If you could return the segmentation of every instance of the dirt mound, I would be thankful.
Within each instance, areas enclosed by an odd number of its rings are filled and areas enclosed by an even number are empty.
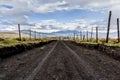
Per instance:
[[[0,51],[0,58],[6,58],[13,55],[23,52],[27,50],[29,50],[35,48],[40,47],[53,41],[49,41],[47,42],[42,42],[36,43],[22,44],[17,45],[8,47],[1,48]]]
[[[107,55],[115,59],[120,61],[120,53],[119,55],[120,51],[120,47],[112,46],[108,46],[101,44],[91,44],[79,43],[80,44],[73,42],[71,43],[73,43],[77,45],[77,46],[81,46],[89,49],[95,49],[103,52],[103,54]]]

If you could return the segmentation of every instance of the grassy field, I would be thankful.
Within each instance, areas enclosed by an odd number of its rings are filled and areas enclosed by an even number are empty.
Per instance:
[[[26,39],[25,41],[25,39],[22,41],[17,40],[19,39],[0,39],[0,49],[2,47],[9,46],[13,46],[19,44],[23,44],[32,43],[36,43],[41,41],[39,40],[31,40],[31,41]]]
[[[16,33],[12,32],[0,32],[0,38],[7,39],[19,38],[17,37],[20,36]],[[26,35],[23,35],[22,33],[22,37],[28,38],[30,36]]]
[[[83,40],[79,39],[73,40],[74,41],[77,43],[82,43],[89,44],[101,44],[109,46],[116,46],[120,47],[120,43],[117,42],[117,39],[109,39],[109,42],[107,43],[105,43],[105,39],[102,38],[98,40],[98,43],[97,43],[95,39],[90,40],[92,39],[85,40],[87,39]]]
[[[22,38],[22,42],[21,40],[20,42],[18,38],[8,39],[4,39],[0,38],[0,48],[8,46],[13,46],[19,44],[25,44],[32,43],[45,42],[52,40],[54,39],[49,38],[35,39],[34,38],[30,40],[29,38]]]
[[[19,44],[25,44],[29,42],[30,41],[19,41],[18,38],[18,34],[13,32],[1,32],[0,35],[0,48],[3,47],[7,46],[11,46]],[[23,35],[21,35],[25,38],[29,38],[27,36]]]
[[[13,46],[19,44],[26,44],[31,43],[44,42],[52,39],[48,38],[50,39],[41,38],[43,39],[36,39],[32,38],[31,41],[29,37],[30,36],[22,35],[22,41],[19,41],[18,34],[13,32],[3,32],[1,33],[0,34],[0,48],[8,46]]]

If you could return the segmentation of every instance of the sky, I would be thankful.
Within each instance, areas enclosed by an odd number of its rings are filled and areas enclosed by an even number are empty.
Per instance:
[[[116,19],[119,18],[120,18],[120,0],[0,0],[0,32],[7,31],[12,31],[17,30],[17,24],[21,24],[21,28],[24,30],[26,30],[30,29],[35,30],[39,32],[44,32],[49,33],[57,31],[66,30],[76,30],[81,31],[79,30],[86,31],[91,31],[91,27],[94,27],[94,31],[96,26],[97,27],[99,28],[99,32],[104,33],[106,33],[108,18],[109,12],[111,9],[112,13],[111,28],[110,32],[112,33],[116,32]]]

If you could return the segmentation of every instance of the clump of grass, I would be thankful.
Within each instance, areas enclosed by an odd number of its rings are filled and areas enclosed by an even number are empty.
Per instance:
[[[0,41],[4,41],[4,39],[0,38]]]
[[[0,47],[9,46],[14,45],[20,42],[16,40],[3,40],[1,41],[0,42]]]
[[[32,38],[31,40],[28,38],[22,38],[21,42],[19,39],[19,38],[8,39],[4,39],[0,38],[0,48],[3,47],[9,46],[13,46],[19,44],[25,44],[32,43],[45,42],[52,40],[50,39],[45,38],[37,39]]]
[[[109,38],[109,42],[107,44],[106,41],[104,38],[100,38],[98,41],[98,43],[96,43],[96,39],[92,38],[94,39],[87,39],[89,40],[85,39],[84,40],[80,39],[72,40],[76,42],[76,43],[80,43],[91,44],[101,44],[109,46],[116,46],[120,47],[120,43],[118,43],[117,39],[113,39]]]

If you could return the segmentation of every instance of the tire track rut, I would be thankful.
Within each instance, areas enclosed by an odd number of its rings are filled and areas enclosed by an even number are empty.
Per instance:
[[[79,46],[77,46],[69,42],[62,41],[58,41],[47,45],[45,49],[44,47],[42,50],[40,48],[32,50],[18,56],[12,57],[7,60],[4,60],[2,64],[0,64],[0,68],[1,74],[0,72],[0,77],[2,77],[1,73],[2,74],[6,74],[7,75],[3,76],[5,78],[0,78],[0,80],[119,80],[120,78],[120,62],[113,59],[105,55],[101,54],[101,52],[96,50],[91,50],[83,48]],[[7,64],[7,69],[8,70],[4,71],[6,67]],[[15,61],[16,60],[18,61]],[[19,62],[20,61],[22,62]]]
[[[35,76],[40,70],[45,61],[53,51],[57,45],[58,43],[57,41],[56,43],[53,47],[43,59],[33,71],[28,77],[29,78],[24,79],[27,80],[33,80]]]
[[[38,48],[25,52],[22,53],[18,55],[13,56],[7,59],[3,60],[1,64],[0,65],[0,73],[1,77],[0,75],[0,80],[23,80],[29,75],[30,75],[34,68],[36,68],[36,67],[48,53],[49,50],[50,52],[50,50],[56,42],[52,42],[52,43],[46,45],[42,47]]]

